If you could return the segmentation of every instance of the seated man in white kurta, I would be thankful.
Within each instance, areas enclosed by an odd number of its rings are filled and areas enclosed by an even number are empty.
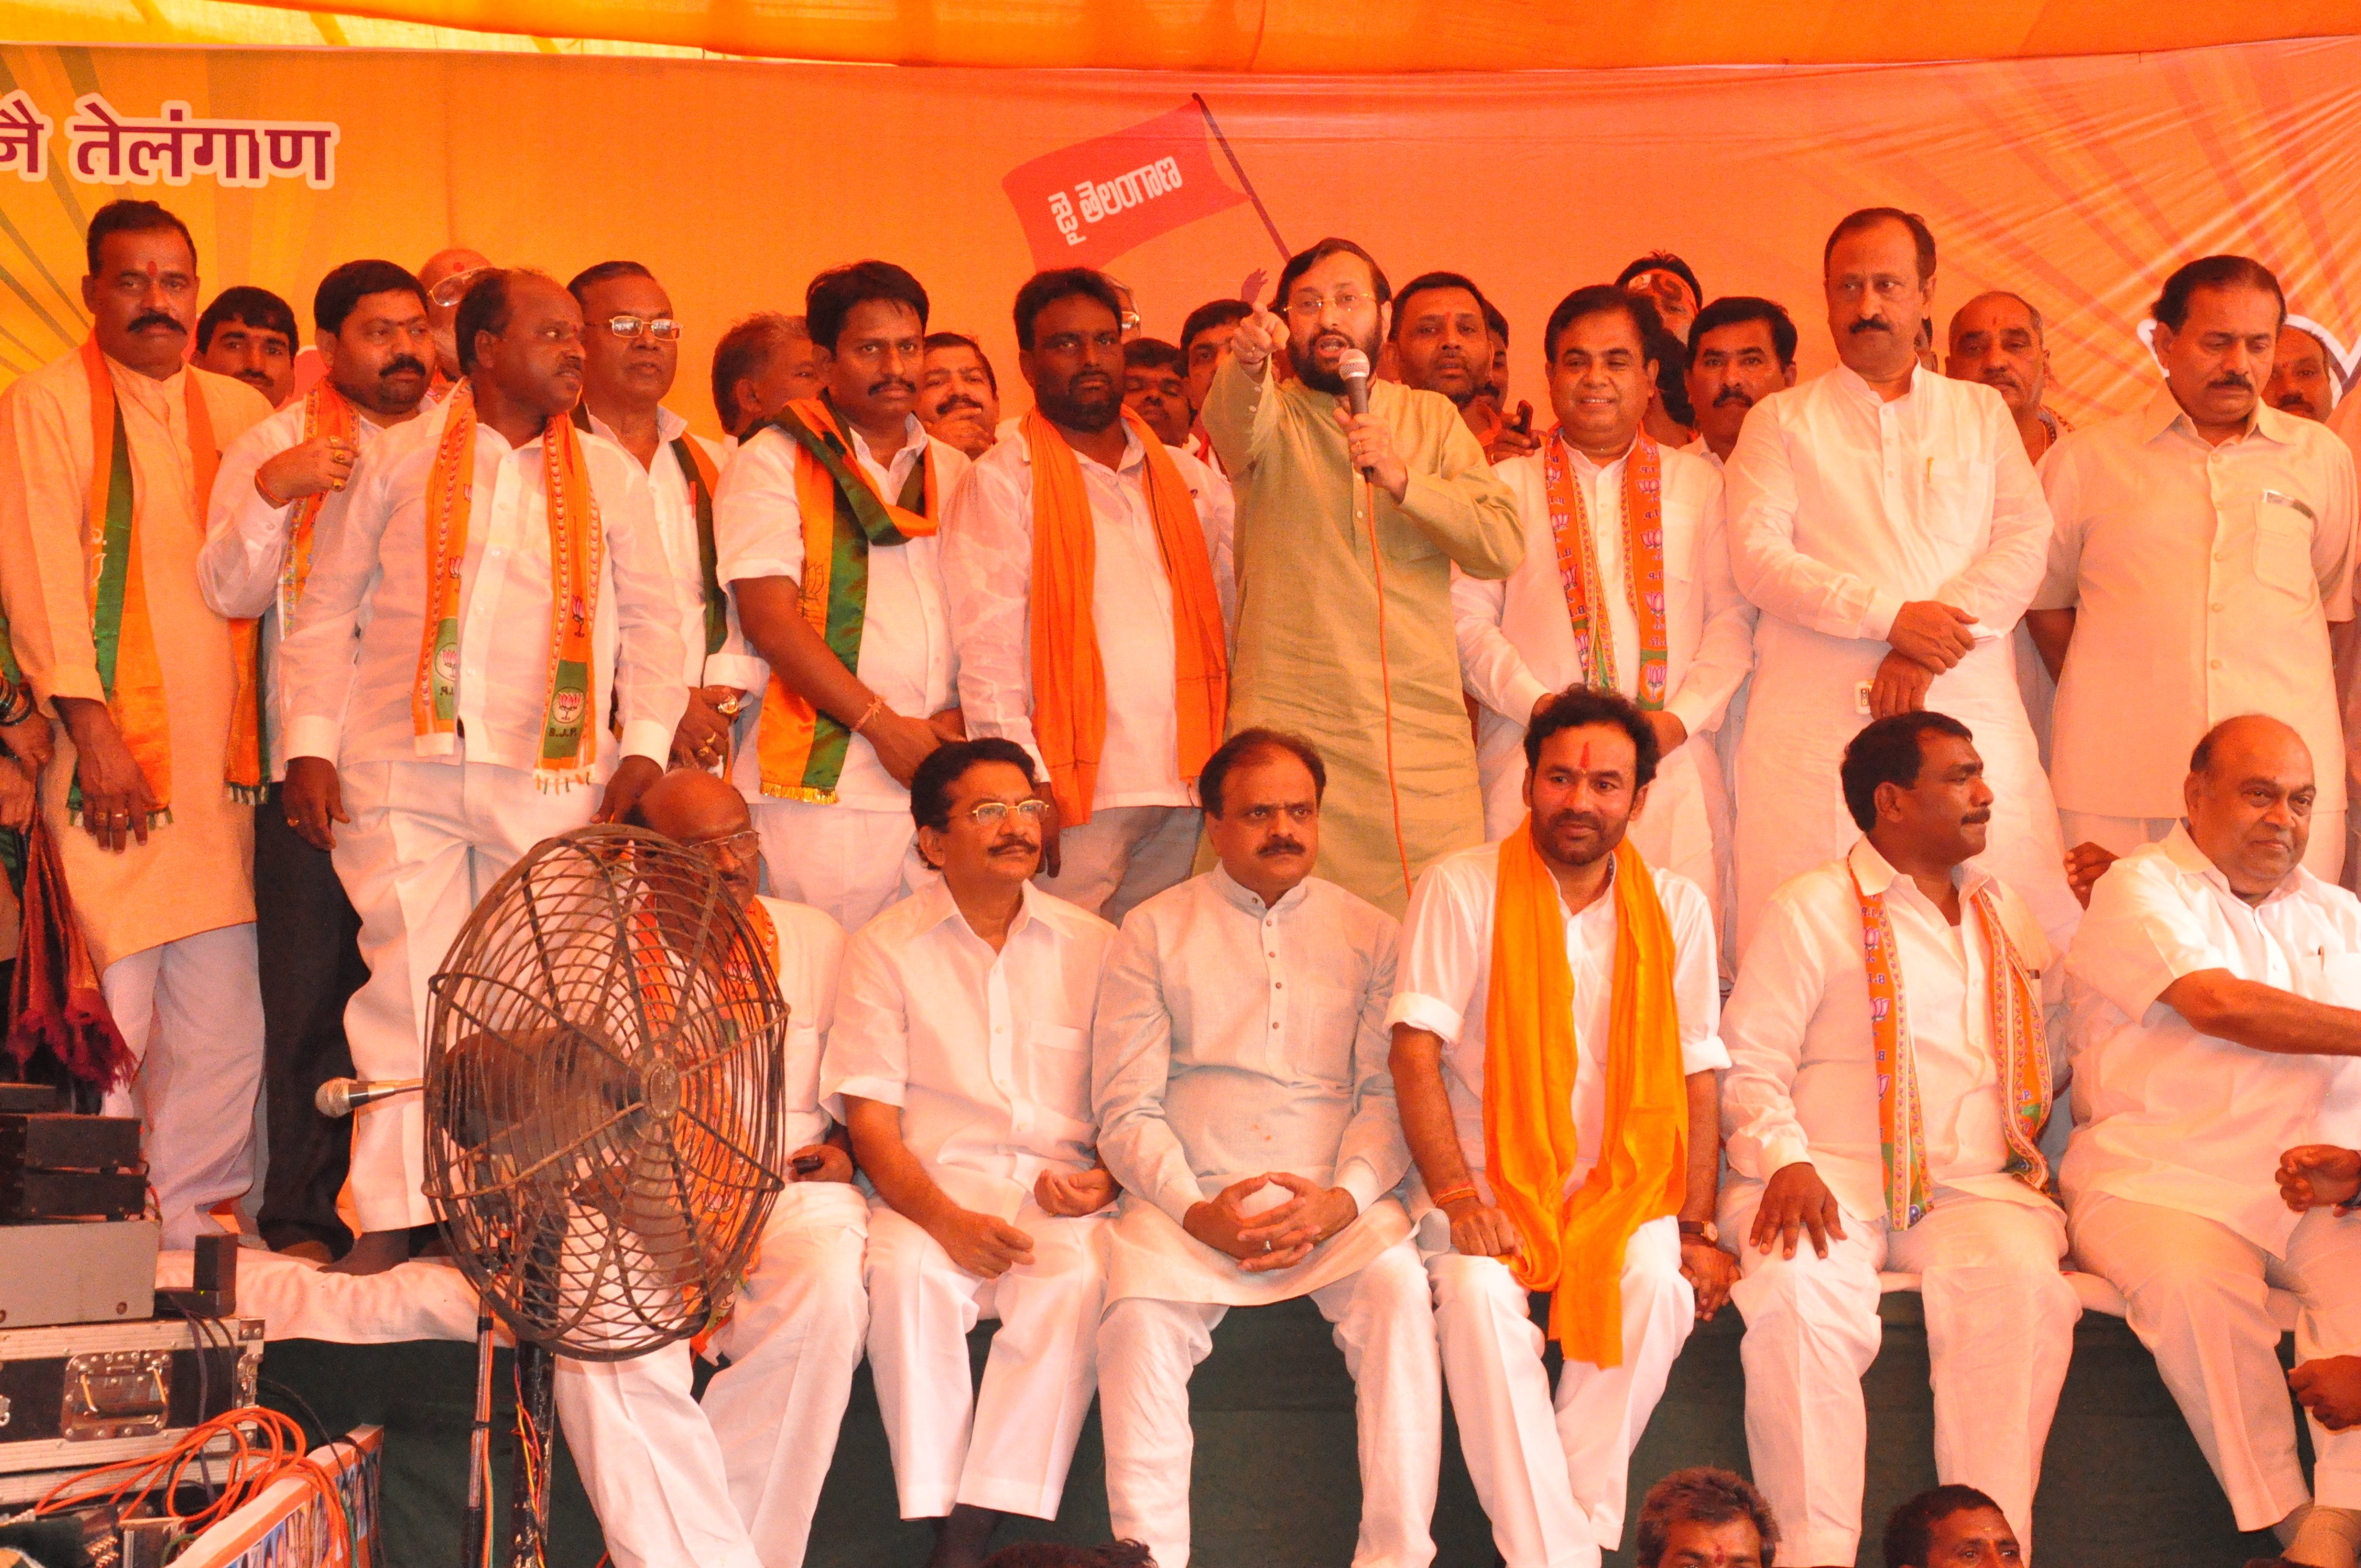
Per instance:
[[[1980,863],[1994,796],[1968,729],[1945,714],[1911,712],[1874,721],[1853,739],[1839,776],[1861,837],[1847,854],[1788,882],[1768,903],[1721,1024],[1732,1064],[1723,1092],[1731,1182],[1723,1198],[1722,1229],[1740,1248],[1745,1277],[1731,1293],[1748,1325],[1741,1348],[1752,1471],[1784,1525],[1783,1564],[1851,1564],[1858,1551],[1867,1433],[1861,1379],[1879,1351],[1880,1269],[1920,1275],[1933,1384],[1937,1475],[1994,1497],[2027,1545],[2043,1448],[2069,1362],[2080,1303],[2059,1270],[2066,1237],[2037,1139],[2048,1113],[2052,1082],[2040,973],[2055,966],[2046,937],[2020,897]]]
[[[2060,1171],[2075,1257],[2124,1291],[2129,1323],[2150,1351],[2246,1530],[2276,1528],[2291,1562],[2349,1568],[2361,1514],[2361,1432],[2313,1426],[2315,1508],[2310,1508],[2266,1286],[2295,1293],[2297,1357],[2305,1361],[2361,1344],[2361,1226],[2324,1210],[2296,1216],[2282,1205],[2272,1178],[2283,1150],[2301,1145],[2361,1143],[2361,1066],[2347,1059],[2361,1048],[2361,901],[2302,868],[2317,792],[2313,759],[2298,731],[2276,719],[2249,715],[2216,725],[2197,747],[2184,787],[2185,819],[2167,837],[2114,862],[2100,877],[2067,962],[2077,1125]]]
[[[1575,291],[1555,308],[1545,333],[1550,397],[1559,422],[1543,452],[1499,463],[1495,471],[1515,493],[1527,540],[1523,562],[1505,581],[1484,581],[1455,572],[1452,593],[1464,685],[1479,702],[1477,758],[1488,840],[1505,839],[1523,815],[1523,731],[1534,708],[1574,682],[1616,688],[1645,709],[1664,757],[1643,810],[1631,825],[1632,841],[1653,867],[1677,872],[1699,884],[1719,909],[1729,855],[1730,809],[1713,734],[1752,664],[1754,609],[1737,590],[1725,538],[1721,477],[1714,463],[1686,451],[1658,446],[1641,427],[1654,393],[1656,365],[1646,350],[1655,315],[1647,299],[1607,284]]]
[[[1594,1568],[1622,1536],[1630,1460],[1694,1321],[1724,1300],[1735,1266],[1710,1234],[1719,1164],[1718,974],[1712,917],[1703,891],[1678,872],[1653,871],[1625,838],[1658,762],[1653,732],[1642,711],[1619,694],[1576,687],[1537,711],[1527,734],[1529,817],[1507,840],[1445,857],[1424,873],[1411,904],[1396,995],[1389,1010],[1399,1114],[1422,1181],[1412,1191],[1418,1244],[1433,1283],[1443,1362],[1468,1468],[1508,1568]],[[1554,1405],[1528,1290],[1551,1292],[1549,1335],[1565,1348]]]
[[[1394,1106],[1383,1015],[1393,992],[1398,928],[1392,917],[1312,872],[1325,767],[1308,741],[1269,730],[1245,729],[1216,750],[1199,775],[1207,827],[1220,865],[1135,908],[1107,956],[1093,1030],[1093,1076],[1101,1155],[1127,1192],[1114,1231],[1107,1309],[1098,1336],[1110,1519],[1116,1537],[1145,1541],[1160,1568],[1185,1568],[1190,1560],[1191,1429],[1186,1385],[1229,1307],[1266,1305],[1309,1295],[1332,1324],[1356,1386],[1363,1517],[1353,1562],[1360,1568],[1412,1568],[1430,1562],[1440,1448],[1441,1384],[1428,1289],[1395,1189],[1410,1164]]]

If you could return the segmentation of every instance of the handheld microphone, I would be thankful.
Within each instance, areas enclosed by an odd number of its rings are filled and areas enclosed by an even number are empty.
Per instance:
[[[1338,357],[1337,375],[1345,382],[1349,407],[1356,417],[1366,416],[1368,411],[1370,366],[1368,356],[1356,346],[1345,349]],[[1360,470],[1365,477],[1374,481],[1374,468],[1365,467]]]
[[[337,1078],[326,1081],[320,1085],[314,1095],[314,1108],[321,1115],[333,1119],[346,1118],[358,1107],[397,1095],[423,1090],[423,1080],[420,1078],[376,1080]]]

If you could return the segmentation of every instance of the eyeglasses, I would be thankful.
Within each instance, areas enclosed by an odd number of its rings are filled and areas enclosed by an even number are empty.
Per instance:
[[[965,814],[970,820],[980,828],[994,828],[1005,822],[1012,811],[1018,813],[1027,821],[1038,825],[1044,819],[1050,807],[1050,802],[1038,798],[1030,798],[1020,802],[989,801],[978,803]]]
[[[719,838],[683,841],[683,846],[718,860],[724,859],[741,864],[749,863],[761,853],[760,831],[751,828]]]
[[[606,325],[615,336],[628,340],[641,335],[642,332],[657,341],[674,341],[681,335],[681,323],[671,317],[643,317],[627,314],[618,314],[608,319]]]
[[[1332,305],[1339,313],[1349,316],[1374,303],[1370,296],[1346,291],[1328,300],[1313,295],[1299,297],[1286,305],[1286,313],[1292,320],[1301,323],[1316,322]]]
[[[495,269],[489,267],[479,267],[453,274],[437,283],[429,292],[429,299],[437,307],[449,309],[460,303],[475,280],[484,273]]]

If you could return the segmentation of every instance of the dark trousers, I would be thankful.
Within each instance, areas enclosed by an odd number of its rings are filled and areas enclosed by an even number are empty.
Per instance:
[[[313,1099],[322,1082],[354,1072],[343,1022],[346,1003],[369,973],[357,944],[360,924],[327,854],[303,840],[287,822],[278,784],[255,810],[254,868],[260,987],[265,1024],[265,1085],[268,1156],[258,1227],[265,1243],[276,1249],[301,1240],[322,1240],[339,1252],[352,1240],[335,1208],[350,1166],[350,1124],[321,1116]]]

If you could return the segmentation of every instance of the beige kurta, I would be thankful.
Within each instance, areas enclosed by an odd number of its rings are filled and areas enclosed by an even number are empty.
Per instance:
[[[1292,380],[1256,379],[1229,359],[1215,375],[1202,417],[1235,487],[1238,617],[1227,729],[1269,726],[1305,734],[1322,751],[1328,773],[1317,873],[1399,916],[1418,872],[1440,856],[1483,841],[1482,811],[1469,717],[1463,699],[1450,592],[1451,565],[1481,579],[1505,578],[1521,561],[1525,544],[1514,500],[1448,399],[1383,381],[1370,386],[1370,410],[1388,422],[1411,478],[1400,504],[1351,469],[1336,398]],[[1393,787],[1389,790],[1389,707]],[[1370,507],[1378,553],[1372,558]]]
[[[120,854],[104,851],[66,816],[76,751],[61,729],[41,786],[41,808],[55,838],[85,936],[98,965],[179,938],[252,920],[251,809],[228,797],[225,762],[236,683],[228,623],[203,602],[194,575],[208,498],[194,494],[183,377],[199,377],[217,444],[225,444],[271,411],[260,396],[239,381],[192,368],[160,382],[108,361],[129,444],[147,597],[165,685],[171,732],[170,819]],[[95,465],[88,379],[78,352],[19,378],[0,396],[0,584],[16,658],[46,709],[56,696],[104,699],[93,641],[85,549],[87,498]]]

